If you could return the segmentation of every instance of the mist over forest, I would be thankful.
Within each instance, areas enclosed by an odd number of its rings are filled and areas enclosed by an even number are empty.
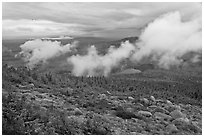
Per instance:
[[[202,30],[201,3],[90,3],[37,3],[8,3],[4,2],[2,20],[2,67],[2,135],[9,135],[202,135]]]

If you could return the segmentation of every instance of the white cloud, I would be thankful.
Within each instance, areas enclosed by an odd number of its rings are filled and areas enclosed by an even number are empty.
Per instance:
[[[68,63],[73,65],[72,73],[77,76],[81,76],[84,75],[88,76],[101,75],[108,76],[108,75],[114,67],[116,67],[125,59],[129,58],[129,57],[134,50],[135,49],[134,45],[130,44],[127,40],[126,42],[120,44],[122,45],[118,48],[113,47],[115,46],[111,46],[108,51],[107,54],[103,55],[98,54],[98,52],[95,47],[94,45],[88,48],[88,53],[85,55],[78,55],[80,54],[74,55],[72,56],[67,59]]]
[[[37,39],[35,40],[28,41],[21,45],[20,44],[21,51],[17,56],[19,55],[23,57],[23,60],[28,64],[26,65],[30,68],[34,68],[37,64],[43,63],[41,64],[47,63],[48,60],[55,57],[60,56],[67,53],[73,51],[71,50],[77,46],[77,42],[75,42],[71,44],[62,45],[61,42],[57,41],[54,41]]]
[[[153,22],[149,23],[147,27],[145,28],[140,36],[139,41],[137,44],[139,47],[137,51],[135,53],[132,59],[137,62],[139,62],[145,57],[151,57],[151,59],[157,62],[160,67],[164,68],[168,68],[172,65],[177,65],[181,63],[182,61],[181,57],[186,53],[190,52],[198,52],[202,50],[202,44],[201,25],[200,18],[187,21],[183,22],[181,17],[180,12],[170,12],[172,13],[165,14],[154,20]]]
[[[124,11],[131,14],[138,16],[142,16],[144,14],[142,10],[138,9],[133,9],[135,8],[131,9],[125,9]]]
[[[31,35],[46,35],[44,34],[62,35],[66,32],[67,33],[80,35],[83,34],[111,37],[115,35],[115,31],[119,28],[131,28],[133,27],[138,28],[142,28],[150,22],[161,15],[169,12],[178,11],[180,12],[183,20],[190,20],[193,18],[195,18],[201,14],[201,3],[189,3],[185,2],[181,3],[160,3],[146,3],[139,2],[127,3],[86,3],[81,2],[79,3],[73,3],[69,2],[65,3],[59,2],[61,3],[3,3],[3,10],[2,14],[3,20],[3,36],[7,36],[11,35],[13,36],[24,35],[22,36]],[[90,30],[95,30],[93,29],[112,30],[107,33],[100,33],[98,30],[96,35],[96,31],[90,32]],[[37,19],[37,23],[30,20]],[[12,30],[4,27],[8,27],[11,28],[13,26]],[[10,24],[10,26],[8,20],[13,21]],[[125,33],[123,37],[126,37]],[[132,34],[132,31],[129,33]]]
[[[84,55],[77,54],[72,56],[67,59],[68,63],[73,65],[72,73],[77,76],[83,76],[81,75],[90,76],[101,75],[108,76],[108,75],[114,67],[118,67],[122,60],[129,59],[135,63],[143,62],[141,60],[147,57],[151,60],[157,63],[158,66],[162,68],[168,69],[172,66],[180,65],[183,61],[182,56],[190,52],[199,53],[202,49],[202,43],[201,26],[200,17],[193,19],[189,21],[183,21],[180,12],[171,12],[163,15],[155,19],[153,22],[149,23],[140,36],[138,41],[134,44],[132,44],[127,41],[117,48],[110,46],[108,52],[104,55],[100,55],[94,46],[88,47],[88,54]],[[191,59],[192,62],[198,62],[200,59],[200,53]]]
[[[80,24],[71,24],[59,23],[51,21],[45,20],[31,20],[24,19],[20,20],[4,20],[2,21],[3,25],[3,37],[22,36],[28,36],[32,37],[36,36],[40,36],[59,35],[77,35],[75,34],[81,35],[84,33],[80,29],[84,27],[86,27]]]

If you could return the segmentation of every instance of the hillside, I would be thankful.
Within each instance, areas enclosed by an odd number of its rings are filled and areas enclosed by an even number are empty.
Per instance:
[[[18,2],[3,2],[2,7],[2,103],[2,135],[9,135],[202,135],[202,15],[202,2],[196,2],[148,2],[77,2]]]
[[[178,71],[150,70],[137,74],[128,74],[106,77],[74,77],[65,71],[60,73],[44,72],[39,72],[37,69],[32,71],[24,67],[14,67],[3,64],[2,73],[2,120],[3,126],[2,133],[12,135],[18,134],[35,135],[41,135],[45,134],[56,135],[82,134],[89,135],[119,135],[163,134],[161,135],[176,134],[178,135],[187,134],[193,135],[202,134],[202,79],[200,73],[184,72]]]

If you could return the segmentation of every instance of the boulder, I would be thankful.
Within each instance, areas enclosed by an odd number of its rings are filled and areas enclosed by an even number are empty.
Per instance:
[[[118,117],[122,118],[123,119],[129,119],[134,118],[137,116],[132,112],[131,112],[121,109],[119,109],[115,111],[114,114],[115,115]]]
[[[150,96],[151,101],[156,102],[156,100],[154,96]]]
[[[161,99],[157,99],[156,102],[159,103],[165,103],[165,101]]]
[[[158,107],[159,106],[153,105],[152,105],[147,108],[152,109],[154,109]]]
[[[166,109],[171,112],[175,110],[181,110],[181,107],[178,105],[168,105],[167,104]]]
[[[141,134],[144,135],[148,135],[148,132],[143,130],[142,132],[141,130]]]
[[[128,100],[132,100],[130,101],[134,100],[134,98],[130,96],[129,95]]]
[[[83,116],[66,116],[65,118],[65,122],[68,124],[72,123],[73,122],[74,122],[80,125],[80,124],[84,123],[85,119]]]
[[[154,114],[155,112],[159,112],[167,114],[169,114],[169,111],[161,107],[157,107],[153,110]]]
[[[182,118],[178,118],[172,121],[173,124],[178,125],[189,125],[190,124],[190,120],[189,119],[185,117],[180,117]]]
[[[141,98],[143,99],[140,99],[141,103],[145,105],[145,106],[149,105],[149,100],[145,98]]]
[[[26,89],[28,87],[20,84],[19,84],[16,86],[21,89]]]
[[[32,83],[31,83],[27,85],[27,88],[34,88],[36,86]]]
[[[130,135],[138,135],[138,133],[136,132],[130,132]]]
[[[113,104],[112,105],[116,106],[120,106],[121,105],[120,101],[114,100],[110,102]]]
[[[137,123],[138,121],[138,119],[136,118],[131,118],[132,121]]]
[[[193,106],[191,104],[187,104],[186,106],[187,108],[191,108]]]
[[[152,116],[151,112],[147,111],[139,111],[138,114],[143,116],[150,117]]]
[[[108,90],[107,92],[106,90],[107,94],[111,95],[111,94]]]
[[[136,103],[135,105],[139,107],[144,107],[144,105],[140,103]]]
[[[179,103],[179,105],[181,108],[185,108],[186,106],[186,105]]]
[[[76,115],[83,115],[83,113],[79,108],[75,108],[74,113]]]
[[[107,100],[108,98],[105,94],[101,94],[98,96],[100,100]]]
[[[140,103],[136,103],[134,107],[134,109],[139,111],[140,110],[147,110],[146,107],[145,107]]]
[[[167,100],[166,99],[166,103],[168,106],[172,106],[173,104],[171,101]]]
[[[134,109],[132,108],[127,108],[126,111],[130,112],[134,112]]]
[[[155,118],[161,120],[167,120],[168,121],[172,119],[173,118],[169,115],[159,112],[155,112],[154,115]]]
[[[185,117],[185,115],[179,110],[175,110],[170,113],[170,114],[173,119],[176,119]]]
[[[110,96],[110,99],[113,100],[117,100],[119,98],[116,96]]]
[[[177,127],[173,124],[169,124],[166,128],[166,129],[169,133],[173,133],[178,132],[178,131]]]
[[[37,91],[32,91],[31,93],[34,95],[36,95],[41,94]]]

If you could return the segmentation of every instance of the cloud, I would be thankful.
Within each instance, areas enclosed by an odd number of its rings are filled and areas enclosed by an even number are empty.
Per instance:
[[[21,50],[22,51],[18,54],[23,57],[23,59],[27,64],[28,67],[32,69],[33,68],[37,65],[41,63],[47,63],[48,60],[55,57],[59,56],[72,51],[72,49],[76,47],[77,46],[77,42],[75,42],[71,44],[61,45],[61,43],[57,41],[53,41],[45,40],[35,39],[37,40],[33,40],[25,42],[24,44],[20,45]]]
[[[134,49],[135,47],[127,41],[123,43],[122,43],[120,47],[118,48],[113,47],[115,46],[111,46],[108,51],[107,54],[103,55],[99,55],[94,45],[89,48],[88,47],[88,51],[87,55],[78,55],[80,54],[74,55],[72,56],[67,59],[68,63],[73,65],[72,73],[76,76],[83,76],[81,75],[90,76],[101,75],[108,76],[108,75],[114,67],[116,67],[120,64],[122,60],[129,58],[129,57]]]
[[[48,37],[42,38],[40,39],[47,40],[56,40],[69,39],[73,39],[73,37],[67,36],[61,36],[57,37]]]
[[[3,27],[2,29],[3,33],[3,37],[24,37],[26,36],[30,38],[33,37],[49,36],[56,35],[74,35],[79,34],[77,35],[82,35],[85,33],[80,30],[84,27],[85,27],[84,25],[76,24],[66,24],[54,22],[46,20],[29,20],[23,19],[21,20],[3,20]]]
[[[151,60],[156,61],[161,68],[165,68],[167,69],[172,65],[178,65],[183,62],[182,61],[181,57],[185,54],[189,52],[198,52],[202,49],[202,45],[201,40],[202,40],[201,29],[201,25],[200,18],[199,18],[184,22],[181,18],[180,12],[173,12],[161,16],[148,25],[143,31],[139,38],[139,42],[137,43],[138,47],[138,49],[134,52],[136,53],[132,56],[132,60],[136,62],[140,62],[143,58],[148,57],[152,58],[151,59]]]
[[[139,41],[134,44],[128,42],[122,43],[119,48],[115,48],[111,46],[108,51],[105,55],[99,55],[97,50],[96,50],[95,46],[91,46],[88,50],[88,53],[85,55],[81,55],[77,54],[72,56],[67,59],[68,63],[73,65],[72,73],[76,76],[83,76],[81,75],[90,76],[101,75],[108,76],[111,71],[114,67],[118,67],[123,60],[128,59],[136,64],[141,62],[144,58],[148,58],[150,61],[154,61],[161,68],[168,69],[172,66],[177,66],[183,63],[182,57],[187,53],[193,52],[200,53],[202,48],[201,22],[200,17],[196,18],[192,18],[192,20],[187,21],[183,21],[180,12],[170,12],[159,17],[145,27],[142,33],[139,37]],[[189,61],[194,62],[198,62],[200,55],[196,55]]]
[[[4,2],[2,7],[3,9],[2,16],[3,20],[12,20],[14,27],[19,20],[28,20],[21,24],[25,30],[25,31],[21,30],[21,31],[13,29],[9,31],[3,31],[3,36],[10,36],[8,35],[16,36],[23,35],[24,37],[27,35],[44,35],[49,34],[50,36],[52,31],[52,35],[65,35],[65,31],[69,36],[72,30],[73,31],[77,33],[73,33],[79,36],[84,35],[90,36],[94,35],[106,37],[115,37],[119,38],[126,37],[126,33],[123,35],[115,35],[117,30],[118,29],[122,28],[131,34],[134,32],[128,28],[142,28],[150,22],[159,16],[166,13],[174,11],[178,11],[181,13],[182,19],[186,20],[190,20],[195,17],[197,13],[201,12],[201,3],[183,3],[185,2],[179,3],[160,3],[155,2],[153,3],[132,2],[114,3],[70,3],[72,2],[64,3],[63,2],[57,3],[8,3]],[[45,28],[46,27],[40,24],[39,23],[38,27],[33,27],[31,32],[26,31],[27,23],[31,25],[28,21],[33,19],[38,20],[44,20],[49,21],[55,23],[54,27],[41,30],[46,30],[39,32],[39,27]],[[77,24],[77,27],[73,29],[73,27],[69,27],[69,24]],[[101,29],[103,31],[94,31],[90,32],[89,30],[93,30],[97,30]],[[32,22],[32,26],[36,24],[35,22]],[[6,22],[5,21],[3,28],[6,26]],[[68,23],[68,26],[64,25]],[[66,31],[70,29],[70,32]]]

